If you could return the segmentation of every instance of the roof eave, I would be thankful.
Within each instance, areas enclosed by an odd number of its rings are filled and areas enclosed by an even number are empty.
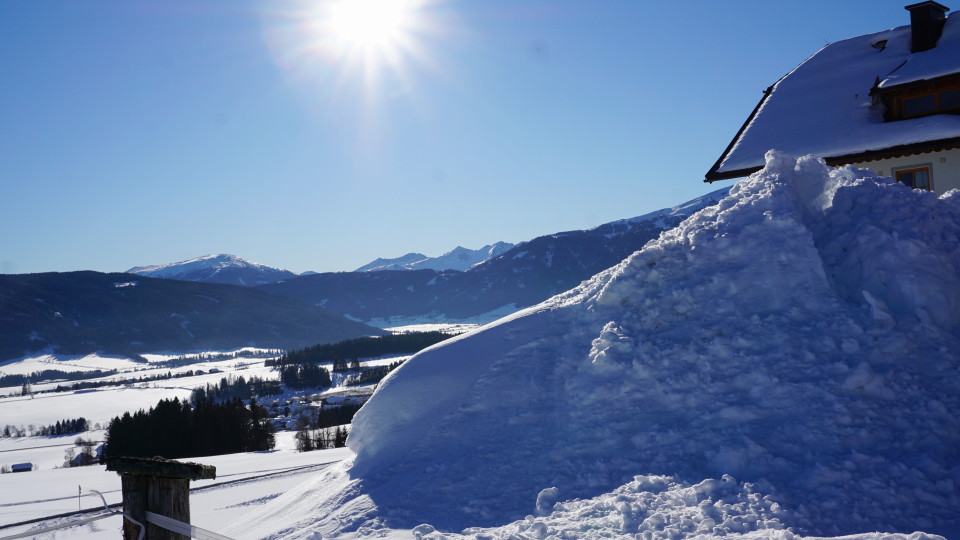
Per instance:
[[[881,94],[887,94],[904,90],[919,86],[938,83],[945,80],[960,79],[960,71],[929,78],[919,79],[901,83],[883,86],[878,85],[871,91]]]
[[[705,175],[704,183],[711,183],[714,181],[738,178],[741,171],[745,171],[748,169],[741,169],[736,171],[720,172],[719,169],[724,161],[763,106],[772,93],[776,86],[786,75],[783,76],[775,83],[763,91],[763,96],[727,146],[719,158]],[[750,171],[741,176],[747,176],[759,168]]]
[[[882,149],[828,157],[823,158],[829,166],[839,166],[847,164],[893,158],[942,150],[960,148],[960,137],[947,138],[900,145]]]
[[[960,136],[950,138],[900,145],[878,150],[872,150],[835,156],[823,157],[824,161],[830,166],[835,167],[856,163],[873,161],[926,153],[943,150],[960,148]],[[712,168],[703,181],[708,182],[741,178],[748,176],[762,169],[762,165],[728,171],[718,171]]]

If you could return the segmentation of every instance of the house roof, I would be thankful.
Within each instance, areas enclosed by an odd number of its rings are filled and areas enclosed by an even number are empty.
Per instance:
[[[762,168],[766,151],[774,149],[798,156],[810,154],[834,161],[852,162],[928,150],[934,147],[960,146],[960,115],[936,115],[884,123],[883,112],[872,100],[871,90],[879,79],[878,88],[887,89],[960,73],[960,11],[948,16],[936,48],[923,52],[911,53],[911,30],[909,25],[832,43],[825,46],[766,90],[763,98],[724,152],[707,174],[706,181],[742,177]]]

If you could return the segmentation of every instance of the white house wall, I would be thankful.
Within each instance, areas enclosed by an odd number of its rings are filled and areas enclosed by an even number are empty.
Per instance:
[[[939,195],[951,189],[960,189],[960,149],[952,149],[943,151],[926,153],[896,158],[877,160],[851,164],[855,167],[870,169],[882,176],[893,176],[893,172],[900,169],[927,166],[931,168],[932,183],[933,191]]]

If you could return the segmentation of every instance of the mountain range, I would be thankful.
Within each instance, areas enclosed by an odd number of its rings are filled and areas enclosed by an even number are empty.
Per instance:
[[[403,324],[409,321],[487,321],[520,308],[532,305],[573,287],[589,277],[618,263],[664,231],[674,227],[690,215],[719,201],[729,189],[724,188],[677,206],[653,212],[639,217],[611,222],[589,230],[571,231],[542,236],[516,246],[495,257],[464,271],[434,270],[323,273],[293,278],[261,286],[261,290],[302,300],[345,316],[383,326]]]
[[[715,203],[727,192],[724,188],[678,206],[631,219],[615,221],[589,230],[565,232],[542,236],[516,246],[500,243],[477,250],[453,250],[444,257],[458,259],[465,270],[431,269],[364,271],[300,275],[226,255],[214,255],[174,264],[132,268],[129,273],[68,272],[0,276],[0,361],[44,350],[73,354],[95,352],[129,353],[237,348],[247,346],[288,349],[362,336],[383,334],[382,330],[355,321],[364,321],[382,327],[421,322],[486,322],[547,299],[616,264],[698,210]],[[479,264],[471,264],[472,259],[505,250]]]
[[[438,257],[431,257],[418,253],[410,253],[394,259],[387,259],[379,258],[355,270],[357,272],[399,270],[413,270],[428,269],[441,271],[446,270],[466,271],[470,268],[502,254],[516,245],[505,242],[498,242],[473,250],[459,246],[454,249]]]

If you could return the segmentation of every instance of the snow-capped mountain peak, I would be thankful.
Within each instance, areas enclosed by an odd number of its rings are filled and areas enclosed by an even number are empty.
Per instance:
[[[412,252],[396,258],[378,258],[371,262],[356,269],[356,272],[391,270],[405,270],[407,265],[411,265],[424,260],[429,259],[429,257],[420,253]]]
[[[216,254],[203,256],[180,262],[166,264],[134,267],[126,272],[148,277],[216,283],[223,283],[250,286],[255,286],[274,282],[296,276],[294,272],[257,263],[230,254]]]
[[[409,253],[401,257],[390,259],[379,258],[372,262],[357,269],[356,272],[394,270],[420,270],[424,269],[464,271],[499,255],[516,246],[506,242],[497,242],[474,250],[460,246],[438,257],[431,257],[418,253]]]

